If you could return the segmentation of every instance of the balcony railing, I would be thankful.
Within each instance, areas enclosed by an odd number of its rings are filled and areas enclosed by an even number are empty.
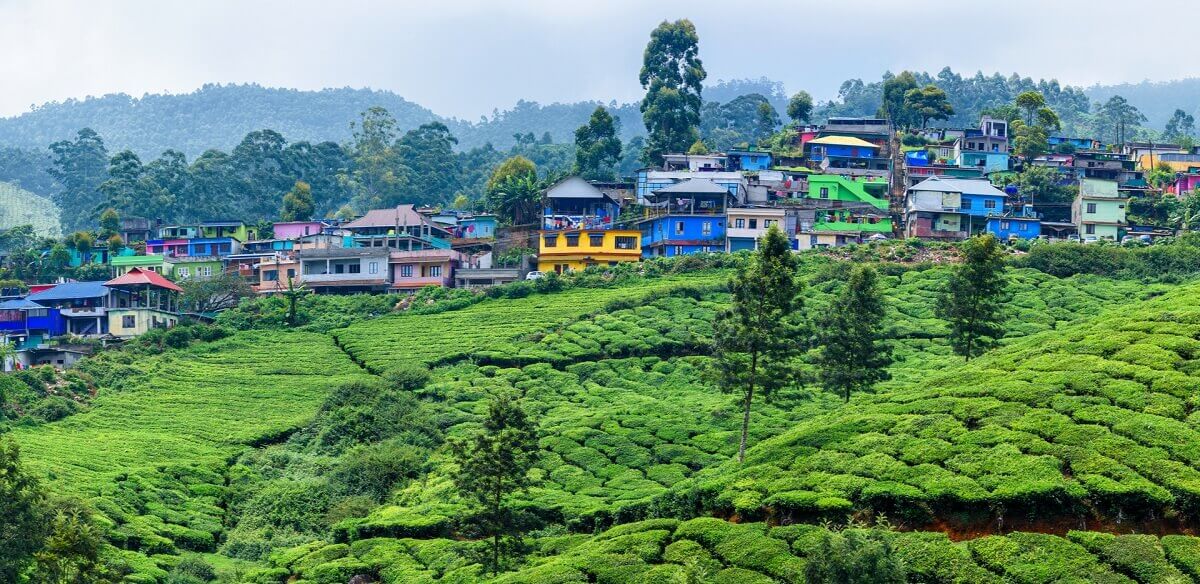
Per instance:
[[[548,230],[577,230],[581,229],[592,230],[597,230],[608,229],[612,227],[612,216],[547,214],[543,216],[543,229]]]

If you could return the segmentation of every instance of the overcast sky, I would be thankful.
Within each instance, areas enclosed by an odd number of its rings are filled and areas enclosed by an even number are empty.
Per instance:
[[[630,101],[641,97],[637,74],[649,30],[664,19],[690,18],[699,29],[701,55],[712,83],[719,79],[768,77],[784,82],[789,92],[805,88],[819,99],[832,98],[845,78],[877,79],[884,70],[937,70],[946,64],[962,73],[1016,72],[1077,85],[1196,77],[1197,35],[1182,24],[1200,22],[1200,1],[1035,0],[860,0],[657,1],[609,0],[428,0],[411,2],[291,0],[286,1],[216,0],[0,0],[0,116],[16,115],[44,101],[109,93],[188,92],[208,82],[247,82],[305,89],[350,86],[391,90],[438,113],[472,119],[522,98],[544,102],[592,99]]]

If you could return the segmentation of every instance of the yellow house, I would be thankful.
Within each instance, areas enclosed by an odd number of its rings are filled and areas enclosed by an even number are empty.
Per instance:
[[[641,232],[637,230],[609,230],[542,231],[539,241],[538,270],[544,272],[554,271],[560,273],[575,270],[581,270],[592,265],[615,265],[620,262],[638,261],[641,257]]]
[[[140,335],[156,328],[169,328],[178,324],[178,296],[182,289],[156,272],[140,267],[133,267],[125,274],[103,284],[111,289],[112,305],[107,311],[110,334],[120,338],[128,338]]]
[[[580,270],[593,265],[614,265],[620,262],[638,261],[641,257],[641,232],[637,229],[625,229],[619,222],[620,204],[610,196],[578,176],[571,176],[557,183],[544,192],[543,223],[539,239],[538,270],[545,272],[553,271],[560,273],[573,270]]]

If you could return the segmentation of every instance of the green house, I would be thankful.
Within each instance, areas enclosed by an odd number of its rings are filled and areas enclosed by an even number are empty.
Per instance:
[[[209,256],[197,258],[167,258],[166,262],[171,265],[170,273],[176,281],[207,279],[222,274],[224,270],[223,260]]]
[[[889,206],[886,198],[887,182],[882,180],[861,181],[849,179],[843,176],[823,174],[808,176],[808,190],[804,198],[817,201],[829,201],[828,205],[820,205],[815,214],[812,231],[834,231],[844,233],[879,233],[888,234],[893,232],[892,220],[888,211]]]
[[[1085,178],[1080,181],[1079,192],[1072,205],[1072,218],[1077,227],[1080,238],[1085,241],[1111,240],[1116,241],[1120,239],[1126,222],[1126,208],[1129,199],[1123,196],[1118,189],[1118,182],[1109,180]]]
[[[243,243],[257,238],[257,234],[255,229],[239,221],[212,221],[199,224],[199,237],[204,238],[220,238],[227,237],[235,239]]]
[[[129,270],[136,267],[141,268],[148,269],[157,273],[170,276],[173,272],[173,265],[167,261],[164,256],[155,254],[147,255],[115,256],[109,258],[109,262],[117,276],[125,275]]]

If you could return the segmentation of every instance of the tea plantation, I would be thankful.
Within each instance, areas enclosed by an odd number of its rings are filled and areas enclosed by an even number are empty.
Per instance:
[[[884,554],[902,582],[1187,582],[1200,576],[1200,541],[1189,536],[1200,523],[1200,454],[1195,376],[1200,376],[1200,309],[1193,306],[1200,284],[1168,285],[1093,276],[1056,277],[1028,268],[1011,270],[1007,337],[1000,348],[967,364],[951,353],[932,307],[947,270],[890,266],[881,273],[887,311],[884,328],[896,356],[890,381],[848,403],[807,384],[789,388],[754,406],[746,464],[734,462],[741,417],[733,396],[716,391],[708,375],[713,317],[728,304],[725,268],[467,301],[459,298],[373,319],[345,315],[346,327],[329,331],[250,330],[150,356],[107,352],[86,366],[101,388],[88,410],[60,421],[14,428],[26,465],[60,494],[81,497],[92,506],[131,583],[179,581],[174,567],[186,556],[213,565],[218,582],[341,584],[362,573],[384,582],[824,582],[829,555]],[[476,561],[482,547],[460,532],[466,508],[455,492],[448,442],[474,434],[495,392],[516,393],[540,429],[542,457],[531,474],[535,484],[518,502],[536,522],[525,558],[494,578]],[[806,317],[819,317],[843,282],[847,264],[807,255],[803,265]],[[394,373],[415,367],[429,371],[428,379],[398,381]]]

